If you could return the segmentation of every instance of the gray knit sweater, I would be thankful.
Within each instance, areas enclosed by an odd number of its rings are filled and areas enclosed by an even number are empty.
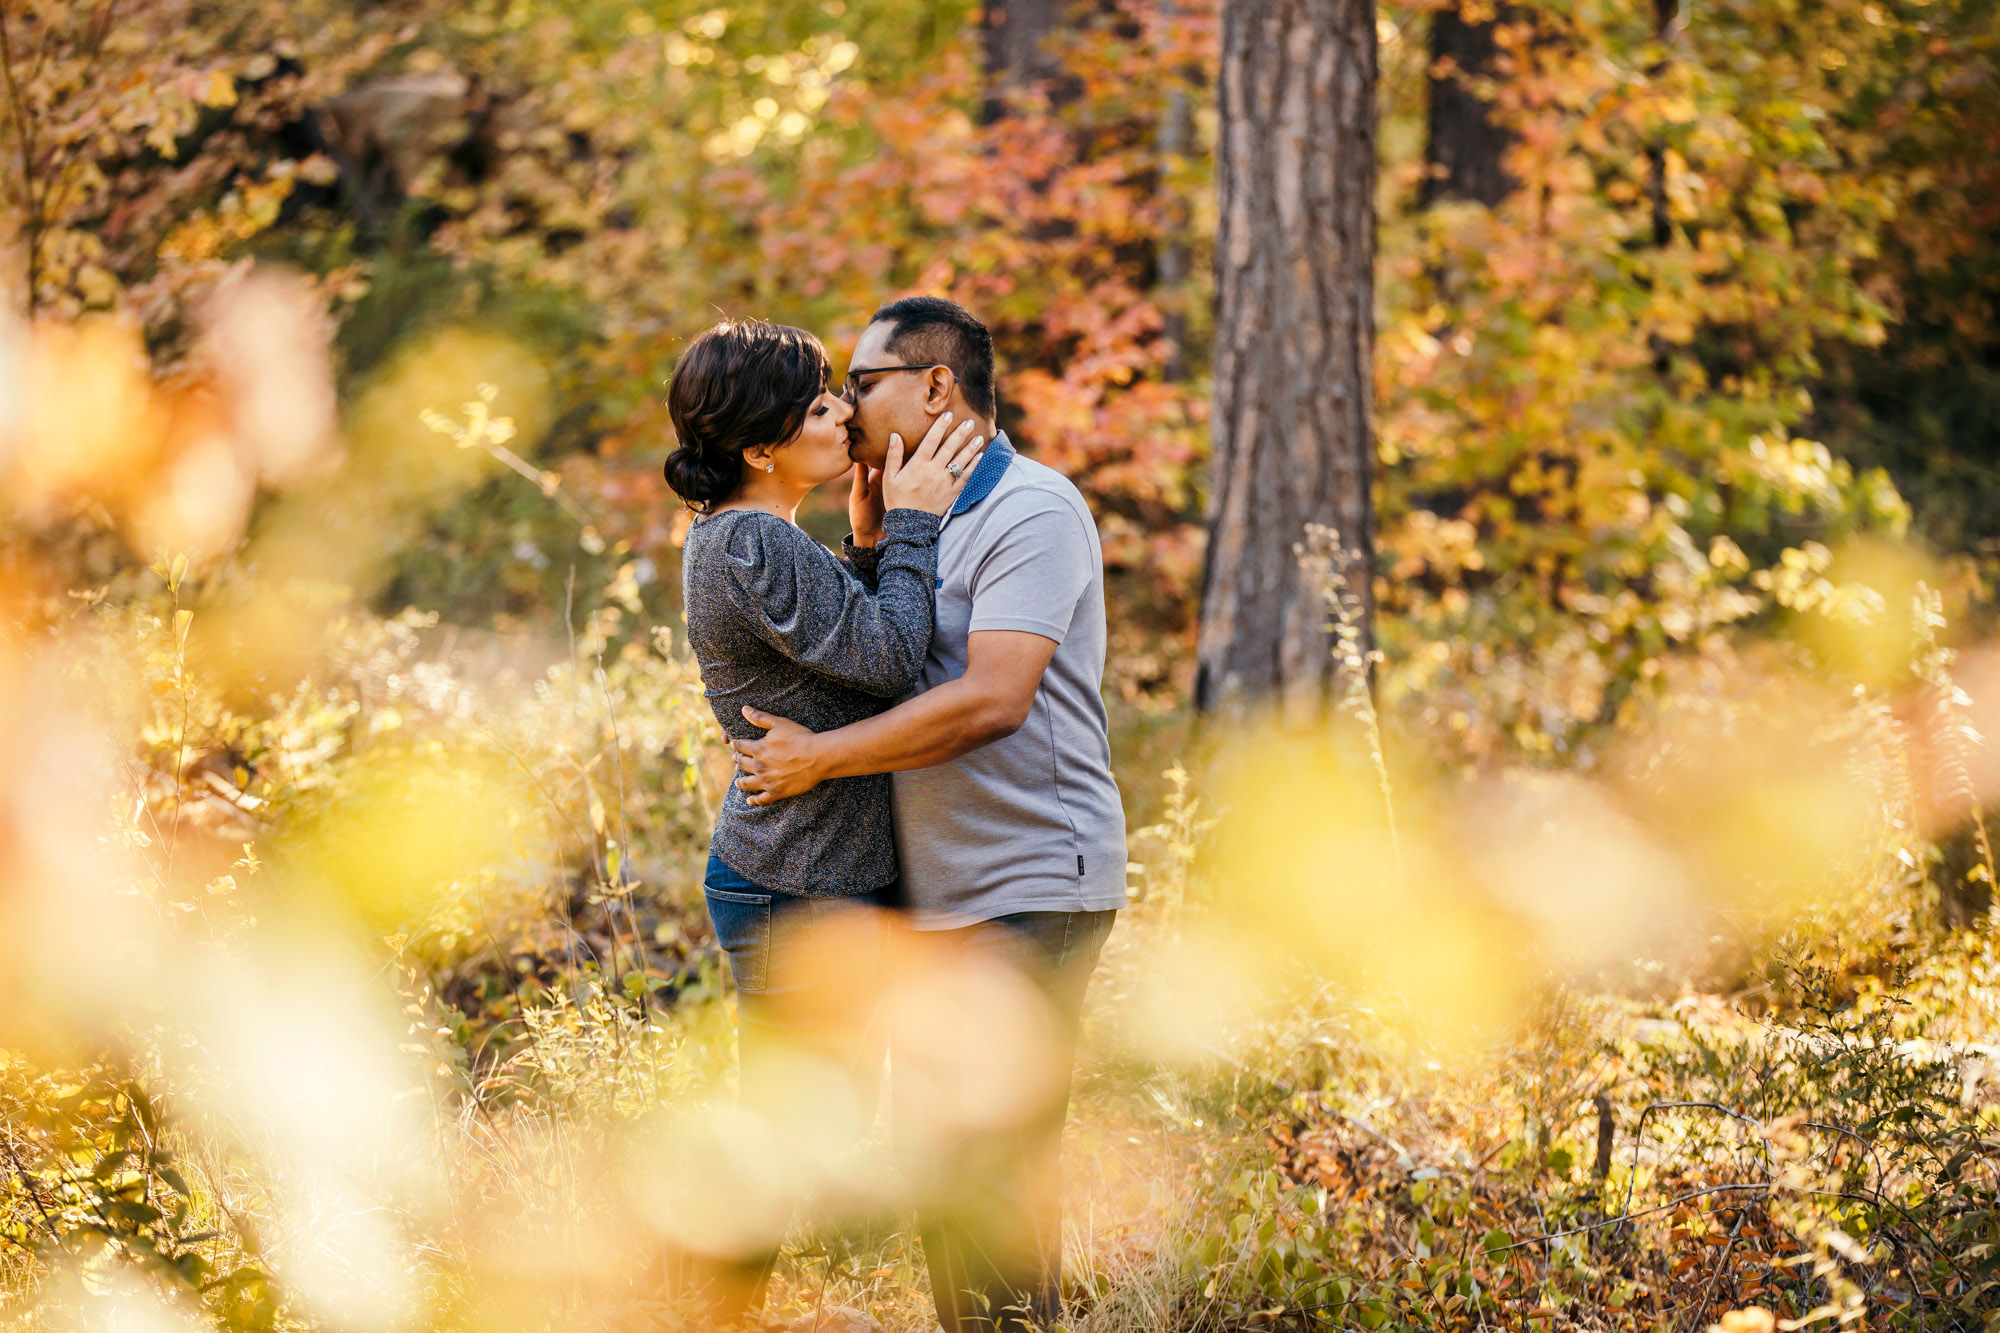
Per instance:
[[[885,516],[883,541],[874,549],[848,547],[840,558],[791,523],[767,512],[732,509],[694,523],[683,552],[684,601],[689,638],[714,715],[730,737],[754,738],[765,734],[740,714],[745,704],[799,723],[818,733],[883,712],[911,690],[923,667],[933,629],[939,517],[920,511],[897,508]],[[891,816],[891,779],[885,774],[833,779],[800,796],[752,808],[732,780],[710,848],[730,868],[762,887],[799,896],[851,896],[890,884],[898,875]]]

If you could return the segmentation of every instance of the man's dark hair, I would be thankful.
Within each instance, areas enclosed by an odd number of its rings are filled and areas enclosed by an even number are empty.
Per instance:
[[[783,444],[797,435],[814,400],[826,387],[831,365],[821,342],[808,331],[758,320],[724,320],[694,338],[678,362],[669,388],[668,405],[678,442],[664,463],[665,480],[692,508],[704,512],[733,495],[742,482],[742,452],[749,447]]]
[[[890,350],[900,361],[911,364],[942,364],[952,369],[969,406],[982,417],[993,418],[996,409],[995,366],[992,338],[986,326],[963,307],[937,296],[912,296],[886,304],[875,312],[870,321],[891,323]]]

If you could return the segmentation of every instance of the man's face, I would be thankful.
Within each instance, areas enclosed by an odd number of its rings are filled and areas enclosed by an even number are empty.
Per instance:
[[[892,326],[883,321],[868,326],[857,343],[848,367],[849,401],[855,410],[847,425],[850,457],[857,462],[880,468],[885,462],[891,433],[901,434],[907,449],[914,448],[934,420],[925,403],[930,377],[919,371],[898,371],[855,378],[855,374],[876,367],[905,364],[905,358],[893,354],[889,347]]]

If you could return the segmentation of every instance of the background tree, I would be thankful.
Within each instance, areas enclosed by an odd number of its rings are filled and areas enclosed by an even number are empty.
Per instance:
[[[548,386],[548,410],[499,409],[547,432],[514,444],[594,518],[605,549],[579,549],[577,522],[509,473],[428,509],[372,593],[380,607],[423,606],[469,628],[554,632],[574,561],[581,590],[627,566],[671,620],[681,510],[657,478],[669,434],[659,391],[687,334],[721,308],[819,328],[837,350],[886,293],[945,291],[995,327],[1007,424],[1025,448],[1075,479],[1094,505],[1114,591],[1113,691],[1151,711],[1172,710],[1193,686],[1214,351],[1218,30],[1215,0],[1099,0],[986,12],[972,1],[576,0],[566,4],[247,2],[224,31],[198,5],[6,0],[14,89],[0,89],[0,273],[8,306],[48,319],[106,316],[135,326],[160,378],[180,376],[210,290],[255,263],[307,273],[337,334],[339,399],[350,408],[448,329],[507,342]],[[1837,0],[1815,21],[1771,3],[1702,12],[1663,46],[1657,0],[1532,14],[1452,0],[1382,0],[1379,57],[1375,579],[1386,708],[1446,719],[1456,745],[1485,756],[1562,754],[1642,715],[1668,664],[1713,652],[1727,627],[1765,615],[1785,551],[1901,524],[1903,488],[1929,541],[1989,564],[1995,372],[1997,81],[1986,6],[1967,0]],[[1432,207],[1456,112],[1504,130],[1519,190],[1486,209]],[[425,458],[437,441],[409,413],[381,418],[380,459]],[[1015,80],[991,24],[1039,26],[1034,77]],[[482,376],[457,371],[429,402],[449,408]],[[984,122],[990,72],[1006,77],[1007,115]],[[105,549],[139,568],[154,552]]]
[[[1492,104],[1480,84],[1494,77],[1500,50],[1497,27],[1516,18],[1512,10],[1488,0],[1460,0],[1432,13],[1430,36],[1431,69],[1427,105],[1426,174],[1421,199],[1425,205],[1444,199],[1462,199],[1494,207],[1514,188],[1503,161],[1512,136],[1495,118]]]
[[[1373,523],[1370,491],[1376,155],[1376,13],[1372,0],[1285,3],[1225,3],[1219,99],[1217,286],[1212,488],[1196,692],[1201,709],[1275,694],[1300,703],[1319,699],[1331,671],[1323,592],[1303,575],[1294,551],[1308,523],[1329,525],[1362,556],[1351,576],[1365,590]]]
[[[995,0],[980,10],[987,86],[982,115],[989,124],[1005,113],[1007,94],[1058,78],[1062,69],[1061,57],[1053,41],[1073,5],[1067,0]],[[1071,85],[1062,92],[1072,99],[1076,91]]]

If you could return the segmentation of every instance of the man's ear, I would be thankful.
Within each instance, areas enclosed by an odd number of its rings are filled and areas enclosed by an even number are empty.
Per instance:
[[[925,373],[926,396],[924,403],[925,413],[934,418],[949,408],[956,383],[955,375],[949,367],[940,365],[929,368]]]

